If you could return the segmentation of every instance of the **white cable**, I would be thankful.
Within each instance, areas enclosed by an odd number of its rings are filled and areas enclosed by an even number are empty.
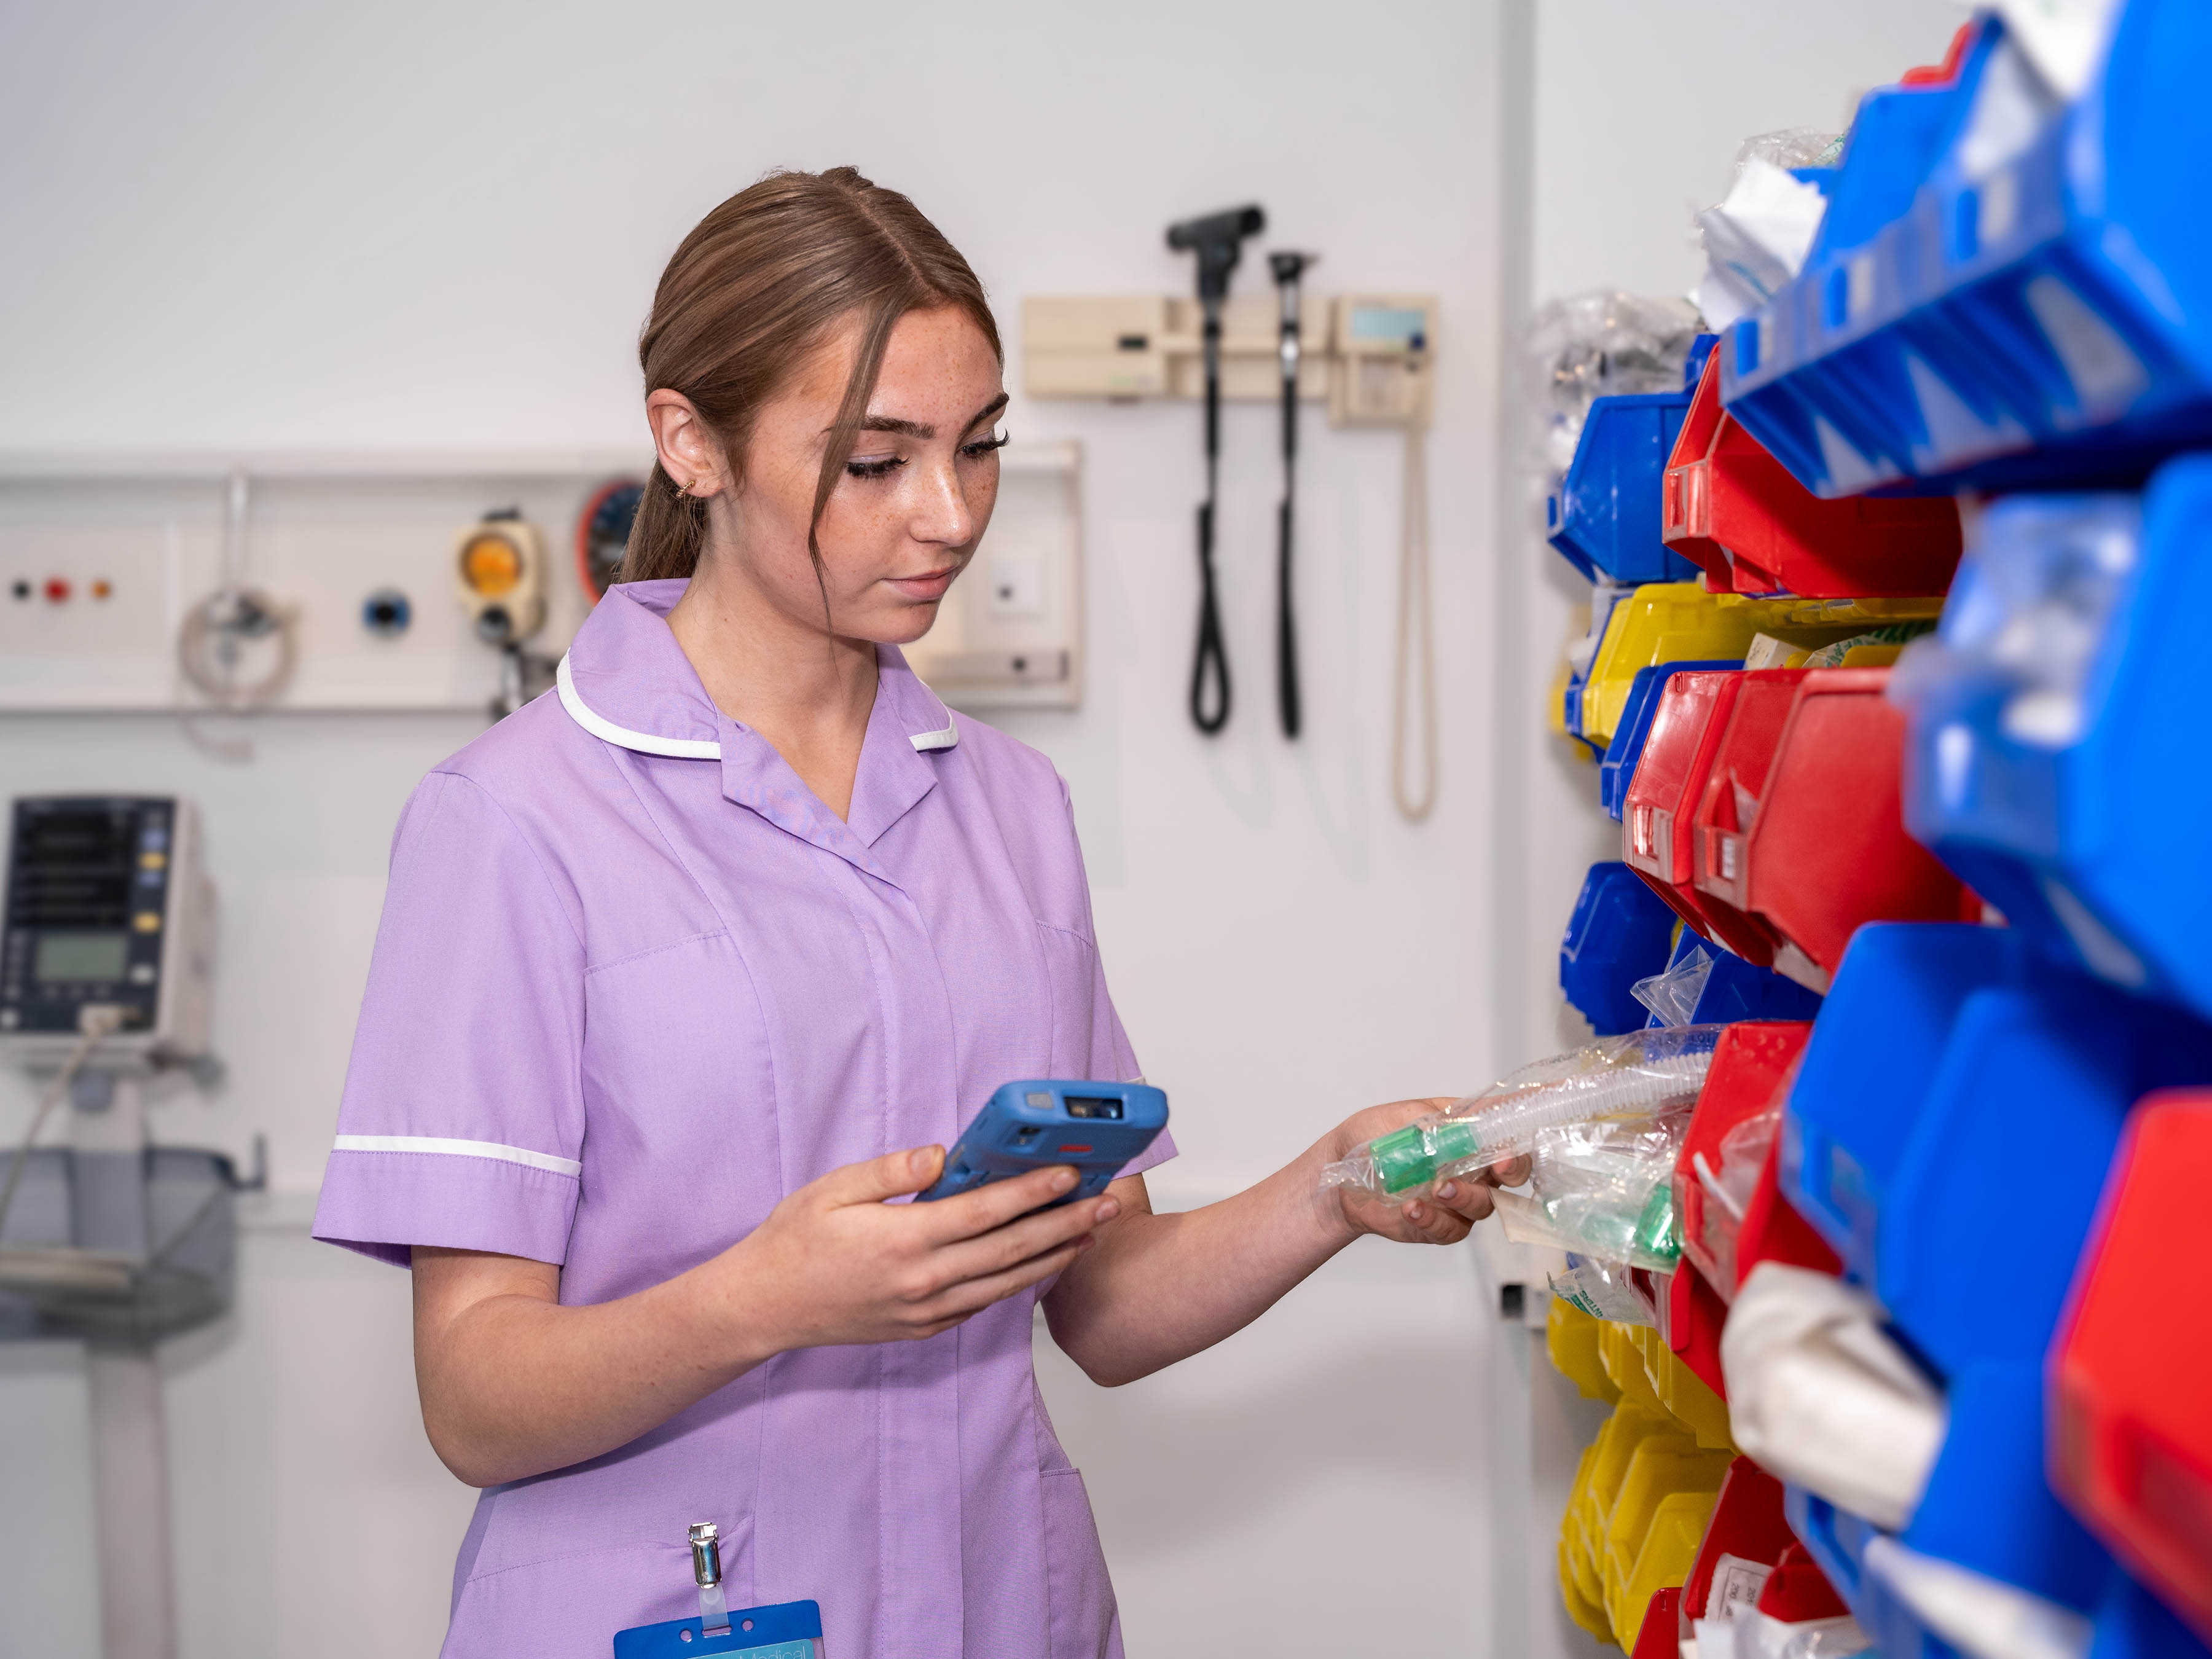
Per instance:
[[[33,1112],[28,1127],[10,1162],[4,1182],[0,1182],[0,1232],[3,1232],[6,1218],[37,1137],[54,1107],[60,1102],[99,1042],[122,1025],[122,1010],[108,1005],[87,1008],[81,1016],[83,1034]]]
[[[1406,428],[1396,658],[1394,665],[1392,760],[1393,794],[1401,814],[1412,823],[1425,820],[1435,805],[1438,777],[1436,675],[1431,592],[1425,431],[1418,422]],[[1418,696],[1421,754],[1421,789],[1416,797],[1408,775],[1408,703],[1413,697],[1413,658],[1417,650],[1419,659]]]

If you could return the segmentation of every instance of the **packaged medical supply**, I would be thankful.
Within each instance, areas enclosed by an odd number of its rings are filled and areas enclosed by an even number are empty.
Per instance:
[[[1630,1125],[1694,1104],[1722,1027],[1655,1028],[1608,1039],[1521,1068],[1486,1090],[1370,1142],[1323,1171],[1323,1187],[1357,1186],[1375,1197],[1403,1201],[1427,1194],[1438,1182],[1540,1150],[1547,1131],[1604,1123]]]

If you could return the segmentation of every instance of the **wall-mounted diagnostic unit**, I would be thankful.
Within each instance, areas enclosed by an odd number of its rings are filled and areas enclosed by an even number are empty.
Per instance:
[[[209,1035],[211,890],[200,868],[198,822],[189,801],[163,795],[25,798],[13,804],[3,935],[0,935],[0,1048],[21,1065],[58,1064],[77,1044],[86,1007],[112,1006],[120,1011],[119,1028],[99,1045],[99,1064],[151,1067],[205,1053]]]
[[[8,815],[4,931],[0,931],[0,1058],[28,1073],[40,1092],[27,1132],[0,1156],[0,1340],[75,1338],[85,1340],[104,1659],[173,1659],[175,1624],[158,1342],[219,1318],[234,1297],[237,1176],[229,1158],[214,1151],[149,1144],[143,1102],[154,1078],[175,1074],[209,1052],[213,892],[201,870],[198,815],[176,796],[117,794],[18,799]],[[65,1105],[65,1144],[38,1144],[50,1114]]]

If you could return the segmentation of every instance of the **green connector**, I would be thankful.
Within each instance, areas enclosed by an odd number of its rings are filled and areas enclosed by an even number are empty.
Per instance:
[[[1448,1121],[1431,1125],[1415,1124],[1375,1139],[1370,1146],[1370,1157],[1385,1192],[1395,1194],[1432,1180],[1440,1166],[1480,1156],[1481,1147],[1480,1138],[1472,1124],[1463,1121]]]
[[[1680,1260],[1682,1248],[1671,1181],[1661,1181],[1653,1188],[1639,1216],[1635,1231],[1634,1243],[1654,1257],[1671,1264]]]

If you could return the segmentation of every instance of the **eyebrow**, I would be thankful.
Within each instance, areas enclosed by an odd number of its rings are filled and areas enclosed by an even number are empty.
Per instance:
[[[859,430],[889,433],[927,440],[936,436],[936,429],[933,425],[888,416],[868,416],[859,423]],[[1009,404],[1009,394],[1004,391],[974,416],[961,428],[965,431],[1004,409]]]

